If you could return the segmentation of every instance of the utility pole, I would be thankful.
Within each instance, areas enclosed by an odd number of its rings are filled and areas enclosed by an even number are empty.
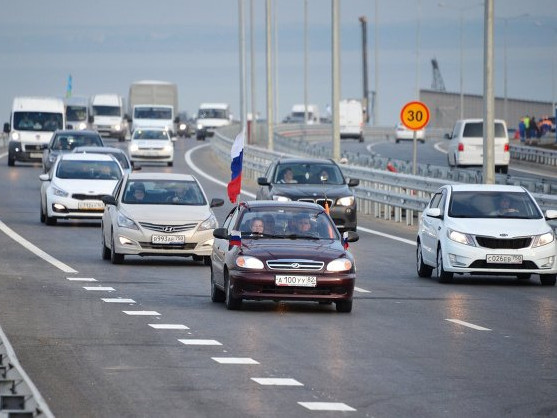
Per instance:
[[[494,131],[494,101],[493,78],[493,54],[494,50],[493,45],[494,2],[494,0],[486,0],[484,8],[484,113],[483,134],[484,138],[483,151],[483,178],[485,184],[495,184]]]
[[[332,84],[332,115],[333,119],[332,123],[333,133],[333,159],[338,162],[340,159],[340,137],[339,114],[340,88],[340,15],[339,0],[332,0]]]
[[[361,24],[362,34],[362,50],[363,72],[363,108],[366,112],[365,117],[365,122],[368,123],[370,118],[369,99],[368,79],[367,46],[367,18],[364,16],[360,16],[359,20]]]
[[[273,72],[272,63],[272,50],[271,45],[272,41],[271,36],[271,8],[272,10],[271,0],[266,0],[266,65],[267,97],[267,145],[269,150],[273,150],[274,146],[273,102],[273,87],[272,70]]]

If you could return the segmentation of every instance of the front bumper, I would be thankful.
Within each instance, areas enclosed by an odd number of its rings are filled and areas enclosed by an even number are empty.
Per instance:
[[[43,150],[47,148],[48,144],[46,143],[32,143],[34,144],[23,143],[20,141],[9,141],[9,158],[16,161],[27,162],[42,162],[43,154]]]
[[[80,200],[72,198],[54,197],[50,196],[47,201],[47,212],[49,217],[60,219],[101,219],[104,211],[104,204],[98,199],[94,199]],[[97,208],[80,207],[85,202],[94,203]]]

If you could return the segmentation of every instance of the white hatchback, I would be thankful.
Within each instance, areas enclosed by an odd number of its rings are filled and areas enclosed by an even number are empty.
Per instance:
[[[519,186],[493,185],[447,185],[440,188],[434,195],[421,216],[417,240],[417,272],[420,277],[431,277],[434,269],[439,282],[450,282],[455,274],[464,274],[513,276],[523,280],[529,279],[532,274],[538,274],[542,285],[554,286],[556,282],[557,268],[557,244],[554,231],[546,220],[557,219],[557,210],[547,210],[544,215],[532,195],[525,189]]]
[[[144,128],[138,128],[133,131],[130,142],[128,146],[128,153],[133,167],[136,162],[160,162],[165,163],[169,166],[173,166],[174,154],[174,144],[167,130],[161,128],[148,127]]]
[[[398,122],[395,127],[395,142],[398,143],[402,140],[408,140],[413,141],[414,131],[407,128],[400,122]],[[416,140],[424,144],[425,140],[425,133],[424,129],[416,130]]]

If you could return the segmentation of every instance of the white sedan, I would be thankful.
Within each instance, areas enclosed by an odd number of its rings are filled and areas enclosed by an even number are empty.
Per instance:
[[[40,198],[40,221],[49,225],[55,225],[59,219],[100,219],[104,210],[104,204],[101,199],[105,196],[110,195],[117,183],[123,177],[123,169],[113,156],[108,155],[94,154],[79,154],[69,153],[60,155],[50,171],[39,176],[41,181]]]
[[[147,128],[138,128],[133,131],[130,142],[128,146],[128,153],[133,167],[136,162],[161,162],[165,163],[169,166],[173,166],[174,152],[174,144],[167,130],[160,128],[149,127]]]
[[[218,227],[218,222],[211,208],[223,205],[223,199],[214,199],[209,203],[204,191],[194,176],[183,174],[157,173],[142,173],[134,172],[125,176],[114,191],[113,195],[103,199],[106,206],[102,219],[101,253],[104,260],[110,259],[114,264],[122,264],[126,255],[153,256],[180,256],[191,257],[196,261],[202,261],[209,264],[213,241],[213,230]]]
[[[414,131],[407,128],[400,122],[395,125],[395,142],[398,143],[402,140],[408,140],[413,141]],[[416,131],[416,137],[418,142],[425,143],[425,131],[422,129]]]
[[[523,280],[528,280],[532,274],[538,274],[542,285],[552,286],[556,285],[557,265],[557,245],[554,231],[546,220],[557,219],[557,210],[547,210],[544,214],[530,193],[521,186],[489,185],[462,185],[444,185],[434,195],[422,215],[417,238],[417,272],[420,277],[430,277],[435,269],[437,280],[442,283],[450,282],[455,274],[464,274],[513,276]]]

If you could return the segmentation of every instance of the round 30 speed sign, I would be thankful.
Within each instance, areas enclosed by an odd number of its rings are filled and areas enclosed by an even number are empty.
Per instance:
[[[428,124],[430,117],[430,113],[428,107],[422,102],[417,101],[413,101],[408,103],[402,108],[400,116],[402,122],[405,127],[409,129],[414,131],[422,129]]]

